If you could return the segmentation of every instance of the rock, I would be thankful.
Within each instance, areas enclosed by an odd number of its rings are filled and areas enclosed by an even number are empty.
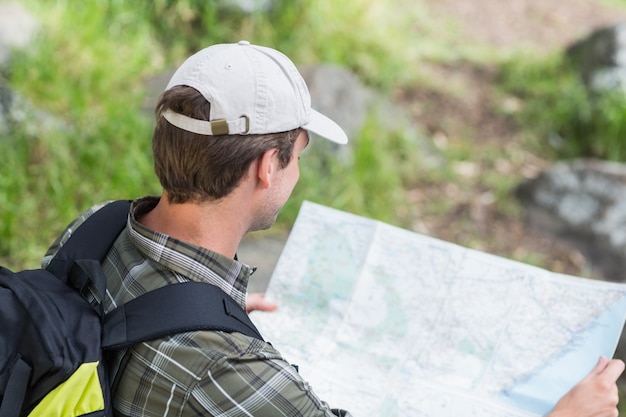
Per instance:
[[[55,131],[70,131],[71,127],[63,120],[42,110],[36,108],[26,99],[9,88],[0,77],[0,136],[9,136],[17,130],[24,133],[30,137],[36,137],[50,134]]]
[[[31,13],[23,6],[16,2],[0,2],[0,67],[4,67],[8,65],[13,50],[26,48],[34,39],[39,29],[39,23]]]
[[[10,135],[18,128],[30,136],[35,136],[47,134],[56,129],[67,129],[66,123],[36,108],[19,94],[9,88],[6,82],[0,76],[0,135]],[[34,40],[40,29],[39,21],[24,6],[16,2],[6,2],[0,1],[0,68],[10,66],[11,56],[14,50],[27,48]]]
[[[416,145],[423,164],[431,166],[440,164],[440,159],[419,127],[414,124],[405,109],[394,103],[387,97],[363,84],[355,74],[344,68],[329,64],[319,64],[302,68],[301,72],[310,91],[312,100],[312,106],[319,111],[327,115],[337,122],[345,131],[349,139],[348,145],[339,145],[324,141],[315,144],[316,151],[347,164],[351,161],[355,145],[368,117],[373,117],[383,130],[385,134],[395,134]]]
[[[586,258],[594,271],[604,278],[611,281],[626,282],[626,164],[594,160],[577,160],[568,162],[560,162],[543,172],[536,178],[520,185],[516,193],[524,207],[528,223],[533,227],[543,231],[579,250]]]
[[[592,32],[589,36],[578,41],[568,47],[566,51],[566,55],[574,65],[580,73],[586,85],[591,91],[598,92],[620,89],[626,92],[626,23],[620,23],[615,25],[602,28]]]
[[[217,3],[220,8],[224,10],[231,11],[235,10],[247,14],[251,14],[267,12],[273,9],[275,4],[274,0],[219,0]]]
[[[344,68],[332,64],[308,65],[300,70],[311,94],[312,100],[312,106],[322,113],[330,115],[344,130],[349,138],[357,136],[365,121],[373,92],[367,89],[355,74]]]
[[[577,160],[569,162],[560,162],[540,174],[537,178],[520,185],[517,194],[525,208],[528,223],[533,227],[543,231],[580,250],[594,269],[604,278],[611,281],[626,282],[626,164],[594,160]],[[617,347],[615,357],[626,359],[626,332],[623,332]],[[621,376],[617,383],[626,390],[626,376]]]

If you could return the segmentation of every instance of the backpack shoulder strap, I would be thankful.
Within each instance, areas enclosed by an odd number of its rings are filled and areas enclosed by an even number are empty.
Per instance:
[[[105,279],[100,269],[100,265],[114,242],[126,225],[131,202],[127,200],[118,200],[104,206],[89,217],[73,232],[68,240],[59,250],[46,269],[63,281],[70,284],[83,293],[88,284],[93,284],[98,294],[102,294],[106,284]]]
[[[60,249],[55,258],[66,259],[92,259],[103,260],[115,240],[122,230],[126,225],[131,203],[129,200],[117,200],[105,205],[90,216],[74,231],[68,240]]]
[[[103,328],[103,345],[105,349],[121,349],[144,341],[157,339],[172,334],[198,330],[215,330],[229,332],[238,332],[262,340],[264,340],[244,310],[229,296],[218,287],[207,283],[195,282],[187,282],[165,286],[148,292],[120,306],[105,316]]]
[[[239,332],[258,339],[263,340],[260,334],[245,312],[233,299],[217,287],[207,283],[188,282],[179,284],[169,285],[146,293],[116,308],[105,316],[103,326],[103,347],[109,349],[121,349],[144,341],[156,339],[167,335],[196,330],[219,330],[229,332]],[[93,214],[75,230],[50,263],[47,269],[61,279],[82,292],[91,284],[99,297],[103,297],[106,286],[106,278],[100,266],[115,240],[125,227],[130,207],[130,201],[119,200],[104,206]]]

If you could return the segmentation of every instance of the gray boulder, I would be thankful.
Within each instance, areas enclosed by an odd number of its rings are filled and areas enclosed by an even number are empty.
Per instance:
[[[579,250],[586,258],[596,274],[607,280],[626,283],[626,164],[594,160],[578,160],[569,162],[560,162],[542,173],[538,177],[519,186],[517,194],[525,208],[528,223],[533,227],[543,231]],[[626,359],[626,332],[623,332],[617,347],[615,357]],[[617,380],[622,389],[626,389],[626,375]]]
[[[54,129],[63,129],[67,128],[64,122],[36,108],[24,98],[10,88],[4,79],[0,76],[0,135],[11,135],[16,128],[30,136],[36,136],[48,133]],[[22,5],[16,2],[6,2],[0,1],[0,68],[9,68],[12,55],[15,50],[28,48],[32,43],[40,29],[40,25],[37,19]]]
[[[602,28],[595,31],[586,37],[569,46],[566,51],[566,55],[574,65],[579,72],[586,85],[591,91],[598,92],[620,89],[626,92],[626,23],[620,23],[615,25]]]
[[[7,66],[10,60],[13,50],[27,48],[34,39],[40,27],[39,23],[35,17],[22,5],[16,2],[4,2],[0,1],[0,68]]]
[[[220,0],[216,3],[221,9],[229,11],[238,11],[247,14],[251,14],[267,12],[274,8],[274,0]]]
[[[325,114],[330,114],[342,127],[350,137],[356,136],[362,127],[367,115],[368,105],[371,101],[372,93],[360,80],[354,73],[342,67],[331,64],[321,64],[317,65],[311,65],[301,68],[300,71],[311,93],[313,107]]]
[[[517,195],[525,209],[527,220],[530,226],[547,233],[580,251],[588,261],[594,273],[610,281],[626,282],[626,164],[594,160],[576,160],[567,162],[560,162],[543,172],[536,178],[519,185]]]
[[[320,64],[305,67],[300,69],[311,94],[312,106],[321,112],[329,116],[343,128],[349,139],[348,145],[338,145],[325,141],[318,141],[312,147],[324,157],[328,155],[347,164],[351,161],[355,145],[368,117],[374,118],[385,134],[394,134],[415,145],[418,150],[421,163],[432,167],[441,164],[441,157],[433,148],[430,141],[403,108],[393,102],[383,94],[368,87],[352,72],[345,68],[329,64]]]
[[[17,131],[26,134],[27,137],[38,137],[49,134],[56,131],[68,131],[72,128],[65,121],[53,115],[35,107],[32,103],[8,87],[0,76],[0,136],[9,136]]]
[[[345,163],[351,161],[354,141],[365,123],[369,104],[371,100],[371,91],[365,87],[354,73],[341,67],[328,64],[312,65],[300,69],[311,94],[312,107],[324,114],[328,115],[340,125],[346,133],[349,139],[348,145],[339,145],[324,141],[315,141],[311,148],[323,155],[332,155]]]

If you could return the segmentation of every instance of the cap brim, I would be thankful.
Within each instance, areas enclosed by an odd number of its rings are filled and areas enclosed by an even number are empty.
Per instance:
[[[348,143],[348,137],[341,127],[331,119],[311,108],[310,121],[302,127],[302,128],[333,142],[340,144],[344,144]]]

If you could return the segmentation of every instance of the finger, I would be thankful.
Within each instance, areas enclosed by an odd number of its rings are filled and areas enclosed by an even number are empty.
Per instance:
[[[593,375],[598,375],[602,373],[605,369],[609,363],[608,359],[604,356],[600,356],[600,357],[596,365],[589,374],[590,376]]]
[[[255,306],[256,311],[257,310],[266,311],[272,311],[276,310],[278,306],[275,304],[265,300],[266,299],[261,299],[259,300],[258,300]]]
[[[618,359],[612,359],[608,364],[602,373],[606,378],[612,382],[615,382],[623,372],[625,368],[625,365],[623,361]]]
[[[252,293],[247,296],[246,303],[246,309],[248,313],[255,310],[266,311],[272,311],[276,310],[278,306],[268,301],[264,298],[264,294],[260,293]]]

